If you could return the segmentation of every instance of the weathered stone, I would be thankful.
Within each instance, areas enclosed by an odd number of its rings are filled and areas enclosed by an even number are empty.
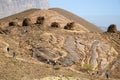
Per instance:
[[[4,30],[0,29],[0,34],[9,34],[10,32],[8,29]]]
[[[30,26],[32,23],[30,18],[25,18],[23,21],[22,26]]]
[[[64,28],[64,29],[71,30],[72,30],[72,29],[74,26],[74,22],[69,22],[71,23],[67,23],[67,24]]]
[[[59,58],[58,60],[60,61],[62,65],[66,66],[70,66],[74,64],[75,63],[72,59],[71,61],[72,56],[68,54],[67,57],[63,58]]]
[[[17,26],[19,24],[16,22],[9,22],[9,26]]]
[[[97,45],[98,47],[99,41],[95,41],[95,43],[94,41],[91,48],[92,52],[90,62],[90,64],[94,66],[94,68],[96,68],[98,64],[97,62],[98,54],[96,50]]]
[[[109,32],[113,33],[117,32],[117,28],[115,24],[112,24],[108,27],[107,32]]]
[[[53,44],[57,43],[57,38],[55,36],[51,35],[50,43]]]
[[[101,65],[102,66],[100,66],[103,71],[106,67],[107,67],[109,63],[106,58],[102,58]]]
[[[40,16],[40,17],[37,18],[36,23],[37,24],[43,24],[45,19],[45,18]]]
[[[65,43],[64,48],[69,54],[67,58],[69,58],[66,60],[71,59],[68,61],[75,62],[79,62],[79,58],[78,54],[74,51],[75,49],[75,41],[73,37],[71,36],[70,36],[66,39]]]
[[[54,23],[51,23],[51,27],[58,28],[60,27],[60,24],[56,22],[52,22]]]

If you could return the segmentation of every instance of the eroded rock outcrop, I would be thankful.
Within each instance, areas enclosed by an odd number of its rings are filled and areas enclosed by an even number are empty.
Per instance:
[[[30,18],[25,18],[23,21],[22,26],[30,26],[32,23]]]
[[[40,56],[45,58],[46,60],[49,59],[53,61],[55,60],[61,64],[61,65],[68,66],[75,64],[80,64],[82,67],[85,63],[86,64],[92,65],[94,70],[96,69],[100,69],[103,70],[107,68],[112,61],[116,58],[118,54],[114,48],[109,45],[109,42],[108,42],[101,38],[101,36],[98,37],[98,35],[92,33],[88,34],[77,34],[73,36],[67,36],[62,37],[59,35],[55,35],[48,33],[46,33],[41,35],[41,44],[37,45],[38,44],[34,44],[37,50],[35,50],[35,51],[39,50],[38,54],[42,54],[38,56]],[[59,38],[61,39],[59,43]],[[48,45],[45,45],[46,44]]]
[[[73,22],[69,22],[71,23],[67,23],[65,27],[64,28],[64,29],[71,30],[75,27],[74,24],[76,23]]]
[[[9,22],[9,26],[17,26],[19,24],[16,22]]]
[[[116,33],[117,32],[117,28],[115,24],[112,24],[108,27],[107,32],[113,33]]]
[[[103,38],[101,34],[99,33],[90,32],[89,30],[80,24],[79,24],[76,22],[74,22],[61,15],[60,15],[56,12],[49,10],[44,10],[40,11],[33,12],[35,13],[28,16],[25,16],[30,18],[28,18],[16,20],[20,24],[22,24],[22,26],[28,26],[26,27],[9,27],[8,29],[8,23],[4,25],[3,25],[6,30],[7,28],[10,32],[9,34],[2,36],[3,39],[9,36],[10,40],[6,42],[11,46],[12,46],[12,50],[16,52],[18,56],[27,57],[28,59],[28,56],[33,58],[37,60],[45,63],[49,60],[52,62],[56,61],[58,63],[64,66],[66,66],[79,65],[82,69],[87,63],[87,65],[91,65],[93,70],[97,69],[104,70],[109,67],[109,66],[116,58],[118,54],[117,52],[109,42],[107,39]],[[55,27],[57,27],[53,29],[48,26]],[[43,16],[45,17],[40,17],[39,15]],[[36,25],[36,24],[40,24],[41,25]]]
[[[37,24],[41,24],[42,25],[43,24],[45,19],[44,16],[41,16],[37,18],[36,23]]]
[[[60,27],[60,24],[56,22],[52,22],[54,23],[51,23],[51,27],[58,28]]]

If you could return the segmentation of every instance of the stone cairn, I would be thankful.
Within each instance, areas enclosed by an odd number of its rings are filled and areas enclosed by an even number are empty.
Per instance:
[[[112,24],[108,27],[107,32],[113,33],[116,33],[117,32],[117,28],[115,24]]]
[[[9,26],[17,26],[19,24],[16,22],[9,22]]]
[[[41,18],[41,16],[37,18],[36,23],[37,24],[41,24],[41,26],[44,22],[45,18],[42,16]]]
[[[23,21],[22,26],[30,26],[32,23],[30,18],[25,18]]]
[[[74,22],[69,22],[71,23],[67,23],[67,24],[64,28],[64,29],[71,30],[74,26]]]
[[[52,22],[54,23],[51,23],[51,27],[58,28],[60,27],[60,24],[56,22]]]

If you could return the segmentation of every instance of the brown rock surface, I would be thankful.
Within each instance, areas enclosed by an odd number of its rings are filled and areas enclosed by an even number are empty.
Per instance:
[[[112,24],[108,27],[107,32],[109,32],[113,33],[117,32],[117,28],[115,24]]]
[[[81,68],[76,70],[84,69],[84,65],[89,65],[86,67],[92,66],[92,70],[99,70],[104,72],[104,71],[110,67],[112,63],[116,60],[119,55],[119,53],[118,55],[119,49],[116,48],[117,44],[113,45],[110,44],[111,37],[108,37],[114,34],[108,33],[104,33],[102,34],[94,32],[91,32],[91,30],[83,25],[77,22],[75,22],[74,29],[70,30],[68,30],[64,29],[64,26],[68,23],[73,22],[73,20],[71,20],[55,11],[51,10],[35,10],[37,11],[32,10],[32,14],[27,15],[29,14],[26,12],[22,13],[18,15],[12,16],[11,17],[0,20],[1,25],[1,30],[8,30],[9,34],[0,34],[0,50],[2,54],[8,57],[9,57],[13,56],[13,52],[17,53],[16,54],[16,60],[25,62],[29,63],[29,64],[25,64],[24,63],[26,69],[30,63],[29,68],[29,69],[33,70],[29,73],[27,73],[30,71],[27,69],[28,72],[20,71],[22,73],[25,73],[25,75],[20,75],[20,77],[26,76],[26,74],[30,75],[33,79],[33,77],[38,77],[39,73],[45,74],[44,73],[41,72],[44,70],[41,70],[35,66],[42,65],[40,68],[46,70],[48,70],[48,74],[47,73],[46,71],[46,75],[51,74],[51,68],[53,67],[50,67],[50,70],[42,67],[45,65],[46,67],[48,59],[52,65],[56,61],[56,64],[60,64],[63,71],[66,67],[71,68],[75,65],[78,69],[78,67]],[[43,25],[39,25],[35,24],[37,19],[39,16],[43,16],[45,19]],[[19,25],[20,26],[16,26],[10,27],[8,26],[9,21],[17,21]],[[58,22],[61,26],[57,28],[52,28],[50,27],[52,22]],[[28,25],[22,25],[22,23],[26,17],[30,19],[30,24]],[[10,48],[10,52],[8,54],[7,50],[8,46]],[[115,43],[118,43],[114,37],[114,39],[112,38]],[[3,67],[8,67],[4,65],[0,68],[2,70]],[[35,76],[35,74],[32,74],[36,72],[34,71],[38,72]],[[10,58],[10,61],[14,62],[14,58],[12,61]],[[63,73],[60,71],[57,72],[61,72],[57,74],[59,74]],[[21,14],[24,16],[22,19]],[[116,33],[113,35],[118,36]],[[96,32],[96,28],[92,28],[95,30]],[[9,78],[12,75],[8,75]],[[33,64],[37,64],[35,65],[33,67]],[[66,71],[64,72],[70,72],[68,71],[70,70]],[[20,64],[23,64],[20,61]],[[116,38],[119,40],[120,38]],[[37,71],[37,70],[37,69],[41,71]],[[17,70],[18,74],[19,70]],[[4,72],[5,76],[7,76]],[[11,64],[8,65],[12,66]],[[47,65],[50,66],[52,66],[51,65]],[[115,68],[116,69],[117,65]]]
[[[109,41],[110,45],[114,47],[114,48],[118,53],[118,54],[117,58],[113,60],[111,64],[113,64],[109,67],[111,67],[112,76],[116,78],[119,78],[120,79],[119,75],[120,77],[119,73],[120,75],[119,69],[120,71],[120,53],[119,55],[120,51],[120,31],[116,31],[116,29],[114,33],[113,30],[114,30],[113,28],[112,32],[106,32],[102,34],[103,38],[104,38]],[[111,57],[109,60],[113,59],[111,55],[110,57]],[[112,49],[111,51],[113,51]]]
[[[22,26],[30,26],[32,23],[30,18],[25,18],[23,21]]]

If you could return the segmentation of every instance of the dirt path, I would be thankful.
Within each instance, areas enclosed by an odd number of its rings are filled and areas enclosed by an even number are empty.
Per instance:
[[[34,59],[27,60],[19,57],[14,57],[14,58],[20,61],[26,62],[27,63],[38,64],[42,65],[45,64],[39,61],[35,61]],[[6,57],[13,58],[13,57],[12,55],[6,54],[5,55]]]

